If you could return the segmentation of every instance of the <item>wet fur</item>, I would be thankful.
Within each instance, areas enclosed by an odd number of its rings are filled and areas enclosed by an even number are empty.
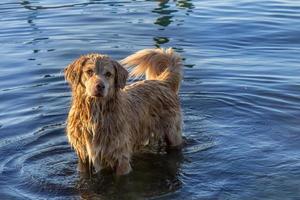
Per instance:
[[[79,160],[79,169],[82,171],[90,171],[93,167],[96,172],[105,167],[110,167],[115,170],[118,175],[126,174],[131,171],[131,167],[130,162],[132,153],[137,151],[150,141],[165,141],[169,147],[178,147],[182,144],[181,129],[181,113],[178,92],[182,76],[181,71],[181,58],[171,49],[147,49],[138,52],[124,59],[121,63],[127,67],[132,67],[132,76],[146,75],[146,80],[136,82],[125,87],[126,81],[128,74],[127,70],[117,62],[104,55],[96,54],[91,54],[83,56],[76,60],[65,69],[65,77],[72,89],[72,102],[67,121],[67,135],[70,143],[77,153]],[[115,81],[110,87],[111,89],[107,96],[103,98],[94,97],[87,95],[85,85],[82,83],[83,69],[87,61],[96,63],[97,60],[108,60],[115,71]]]

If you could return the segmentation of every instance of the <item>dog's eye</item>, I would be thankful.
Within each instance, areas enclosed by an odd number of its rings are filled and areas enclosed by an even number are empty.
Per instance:
[[[92,76],[94,73],[95,72],[91,69],[90,69],[86,71],[86,73],[88,76]]]
[[[110,72],[106,72],[105,75],[105,77],[109,78],[109,76],[110,78],[112,74]]]

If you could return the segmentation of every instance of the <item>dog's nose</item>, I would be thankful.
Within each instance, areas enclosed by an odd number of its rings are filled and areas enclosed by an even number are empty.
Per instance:
[[[97,90],[101,91],[104,90],[105,87],[103,83],[98,83],[96,86]]]

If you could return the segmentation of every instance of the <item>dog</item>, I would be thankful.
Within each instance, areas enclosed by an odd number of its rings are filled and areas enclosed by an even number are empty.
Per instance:
[[[117,175],[124,175],[129,173],[132,169],[130,162],[134,152],[137,152],[151,141],[164,141],[168,148],[180,148],[183,142],[181,131],[182,127],[181,111],[178,93],[182,76],[182,65],[180,56],[171,49],[147,49],[139,51],[121,61],[121,64],[108,56],[94,53],[82,56],[66,67],[64,72],[65,78],[69,84],[72,92],[72,98],[71,105],[67,120],[66,132],[69,142],[76,152],[78,157],[78,169],[82,172],[98,172],[102,169],[111,167]],[[126,86],[126,82],[129,75],[133,77],[140,77],[144,75],[146,80],[138,81]],[[127,69],[131,69],[130,75]]]

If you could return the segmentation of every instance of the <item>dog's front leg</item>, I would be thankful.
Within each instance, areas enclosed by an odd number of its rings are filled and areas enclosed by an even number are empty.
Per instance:
[[[119,160],[118,161],[116,168],[116,173],[118,176],[123,175],[129,174],[130,173],[132,169],[130,164],[130,160],[129,157],[125,156],[124,156]]]
[[[82,160],[79,156],[78,161],[78,168],[77,168],[79,172],[83,175],[87,175],[91,176],[93,171],[93,169],[92,162],[91,164],[88,158],[87,158],[84,160]]]

